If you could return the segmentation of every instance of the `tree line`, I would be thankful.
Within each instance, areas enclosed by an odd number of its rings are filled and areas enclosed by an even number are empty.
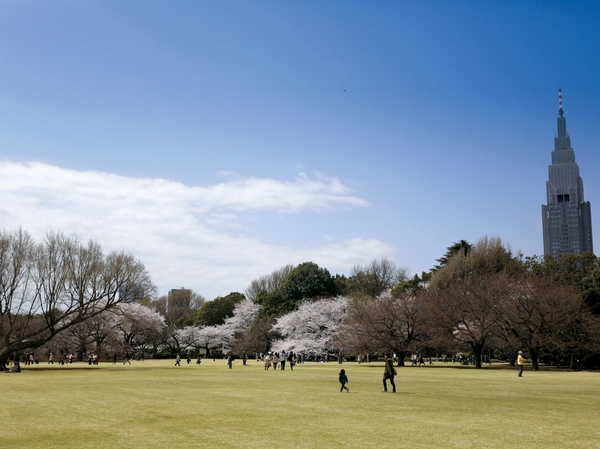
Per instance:
[[[236,292],[209,301],[189,289],[172,290],[168,295],[157,297],[148,272],[133,256],[122,253],[104,254],[97,242],[82,243],[59,232],[49,233],[42,242],[36,243],[24,230],[0,233],[0,365],[27,349],[56,353],[76,352],[80,359],[90,352],[106,357],[111,354],[141,351],[157,356],[170,356],[191,350],[209,354],[231,349],[238,354],[284,350],[312,354],[354,355],[396,352],[400,366],[410,351],[432,355],[467,351],[474,356],[476,367],[481,367],[484,354],[511,361],[520,348],[528,352],[535,369],[543,362],[566,363],[573,368],[597,363],[600,338],[600,261],[593,254],[565,255],[558,258],[515,255],[496,238],[483,238],[474,245],[462,240],[450,246],[431,270],[409,278],[408,271],[383,258],[355,266],[348,276],[334,274],[312,262],[286,266],[251,282],[244,293]]]

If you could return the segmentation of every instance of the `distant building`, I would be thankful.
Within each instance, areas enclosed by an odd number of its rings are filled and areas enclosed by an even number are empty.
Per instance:
[[[542,206],[544,250],[545,255],[557,256],[561,254],[581,254],[585,252],[593,252],[593,246],[590,202],[584,201],[583,181],[579,174],[579,170],[566,128],[566,120],[563,115],[561,90],[559,90],[559,117],[557,118],[558,134],[555,138],[555,147],[552,153],[552,163],[548,168],[549,178],[546,184],[547,190],[547,204]]]
[[[171,289],[167,295],[167,299],[166,310],[170,310],[174,307],[181,307],[182,304],[189,306],[192,290],[182,287],[177,289]]]
[[[181,287],[177,289],[172,289],[168,292],[167,297],[169,298],[173,296],[174,295],[182,295],[180,294],[188,295],[188,297],[191,293],[191,290],[183,287]]]

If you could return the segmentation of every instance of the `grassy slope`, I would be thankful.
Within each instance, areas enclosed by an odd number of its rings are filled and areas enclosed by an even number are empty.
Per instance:
[[[130,366],[103,364],[98,367],[76,364],[62,368],[40,364],[14,375],[0,375],[0,447],[55,448],[162,448],[166,447],[231,448],[297,447],[458,448],[507,448],[528,446],[550,448],[597,448],[600,440],[600,428],[598,424],[600,373],[544,372],[526,371],[523,378],[518,378],[514,370],[484,370],[431,367],[410,367],[399,369],[397,380],[398,394],[381,394],[382,364],[343,364],[349,378],[350,393],[339,393],[338,363],[299,365],[293,372],[265,371],[253,360],[245,367],[237,360],[232,371],[221,361],[173,367],[173,361],[144,361]]]

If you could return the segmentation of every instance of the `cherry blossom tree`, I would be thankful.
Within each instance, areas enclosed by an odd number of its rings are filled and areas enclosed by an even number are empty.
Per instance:
[[[163,329],[167,327],[163,316],[150,308],[136,303],[125,303],[106,313],[110,315],[110,320],[113,328],[126,344],[133,348],[140,347],[144,347],[158,340]]]
[[[323,354],[336,349],[334,343],[334,337],[348,316],[348,299],[344,297],[337,297],[303,302],[296,310],[278,318],[273,326],[272,330],[278,332],[283,338],[272,341],[271,349],[278,352],[282,351],[313,354]]]
[[[43,352],[52,352],[56,354],[75,354],[77,360],[83,360],[86,354],[92,353],[100,355],[107,355],[109,351],[120,351],[123,346],[122,340],[115,331],[114,324],[107,317],[108,313],[98,315],[83,322],[74,325],[70,327],[63,332],[58,334],[39,349]]]
[[[281,337],[276,333],[271,331],[272,327],[275,322],[276,318],[271,316],[258,316],[246,330],[238,335],[232,349],[239,354],[243,352],[242,351],[263,353],[268,351],[271,346],[271,342],[275,339]]]
[[[54,338],[41,348],[47,351],[57,353],[75,353],[80,361],[86,354],[93,353],[102,356],[107,356],[115,352],[127,351],[133,348],[146,348],[150,346],[154,347],[160,339],[162,330],[166,327],[164,318],[153,310],[138,303],[123,303],[84,322],[76,324]]]
[[[235,307],[232,316],[225,319],[223,326],[233,335],[234,335],[247,329],[258,316],[260,309],[260,305],[249,300],[245,300],[235,305]]]
[[[176,340],[177,338],[178,345],[185,348],[198,348],[203,347],[203,342],[200,333],[201,328],[193,326],[187,326],[182,329],[176,330],[175,335]]]
[[[192,347],[197,349],[202,348],[209,354],[211,350],[215,350],[232,346],[238,334],[245,331],[252,323],[259,313],[260,306],[248,300],[244,300],[235,306],[232,316],[226,318],[224,323],[219,325],[198,327],[189,326],[175,332],[175,336],[180,346],[184,348]]]
[[[182,329],[176,331],[173,337],[177,341],[177,345],[180,349],[187,349],[191,348],[198,349],[203,349],[208,357],[212,351],[223,348],[227,341],[229,336],[225,330],[223,325],[218,325],[216,326],[208,326],[200,327],[188,326]]]

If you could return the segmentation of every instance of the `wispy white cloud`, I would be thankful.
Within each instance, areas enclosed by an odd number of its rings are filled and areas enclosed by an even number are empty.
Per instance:
[[[286,264],[312,260],[330,269],[345,269],[358,262],[391,255],[392,247],[376,240],[356,238],[345,241],[328,240],[324,246],[280,246],[269,243],[269,235],[262,236],[259,221],[254,229],[245,229],[250,225],[241,218],[246,213],[310,213],[370,206],[367,202],[351,194],[351,190],[337,179],[317,174],[312,177],[302,173],[292,180],[279,180],[238,176],[227,172],[228,180],[213,186],[189,186],[165,179],[131,178],[102,172],[69,170],[40,163],[23,164],[0,161],[0,227],[10,229],[21,226],[39,239],[51,228],[77,234],[81,239],[97,239],[107,250],[124,249],[133,253],[145,263],[162,293],[172,287],[187,286],[210,298],[235,290],[242,291],[250,281]]]
[[[243,211],[256,209],[286,212],[298,212],[306,209],[317,210],[345,207],[368,206],[367,202],[357,197],[350,195],[350,189],[344,185],[336,178],[329,178],[319,174],[312,178],[301,172],[293,181],[282,181],[252,177],[242,178],[233,178],[227,182],[204,188],[200,187],[190,188],[190,194],[198,198],[202,198],[204,205],[214,209],[229,209],[237,211]]]

